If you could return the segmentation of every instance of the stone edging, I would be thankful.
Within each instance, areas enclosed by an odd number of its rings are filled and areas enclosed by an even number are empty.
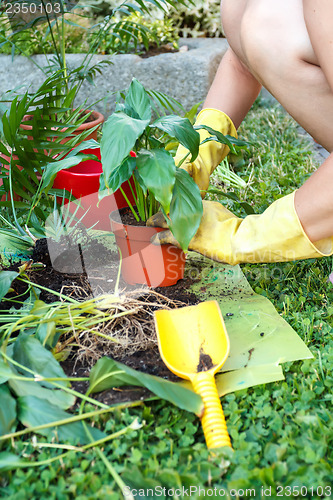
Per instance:
[[[98,103],[94,108],[102,112],[107,116],[112,112],[114,101],[113,93],[127,87],[134,76],[149,89],[161,91],[179,101],[188,110],[195,104],[204,100],[216,72],[219,63],[229,45],[225,39],[198,39],[181,39],[180,44],[181,50],[176,53],[167,53],[147,58],[142,58],[136,55],[94,56],[92,60],[92,64],[105,59],[112,61],[113,65],[105,66],[101,75],[96,75],[94,87],[86,83],[82,86],[78,101],[92,103],[108,96],[106,101]],[[30,87],[34,92],[44,79],[43,73],[28,59],[23,56],[16,56],[13,61],[11,56],[0,55],[0,62],[2,69],[0,76],[0,95],[21,85],[21,92]],[[68,54],[67,63],[69,67],[77,67],[84,56],[80,54]],[[45,57],[42,55],[32,56],[39,65],[45,65]]]

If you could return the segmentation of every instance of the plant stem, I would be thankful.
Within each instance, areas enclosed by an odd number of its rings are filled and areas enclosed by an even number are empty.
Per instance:
[[[65,299],[72,303],[77,304],[78,304],[78,301],[75,300],[68,296],[62,295],[61,293],[57,292],[54,290],[49,289],[41,285],[39,285],[30,281],[19,278],[20,280],[21,281],[26,283],[33,287],[37,286],[36,287],[45,291],[50,292],[62,299]]]
[[[64,13],[62,16],[62,26],[61,31],[62,29],[61,47],[61,51],[63,68],[66,86],[66,92],[67,94],[69,89],[68,86],[68,81],[67,68],[66,61],[65,42],[65,24]]]
[[[27,367],[23,366],[3,352],[1,352],[2,356],[8,361],[15,366],[16,366],[22,370],[26,371],[32,374],[34,376],[33,380],[27,377],[22,377],[27,381],[44,382],[48,382],[55,386],[55,387],[75,396],[83,400],[100,407],[107,409],[110,407],[86,395],[84,395],[78,392],[63,385],[57,383],[55,380],[63,381],[67,382],[67,378],[61,379],[63,378],[45,378],[41,375],[37,374]],[[16,379],[15,376],[10,378]]]
[[[133,207],[124,191],[122,187],[120,185],[120,188],[119,188],[123,196],[128,204],[128,205],[134,216],[137,222],[140,220]]]
[[[44,429],[57,426],[64,425],[82,420],[101,415],[104,413],[108,413],[112,412],[116,410],[121,410],[130,407],[138,406],[144,403],[140,401],[135,401],[137,402],[128,403],[120,405],[116,405],[105,409],[97,410],[82,414],[73,416],[68,418],[56,421],[51,422],[37,426],[31,427],[18,431],[0,436],[0,441],[13,438],[32,432],[37,432]]]

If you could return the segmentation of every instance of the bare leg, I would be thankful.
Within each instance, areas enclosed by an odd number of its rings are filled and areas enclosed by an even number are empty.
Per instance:
[[[218,81],[213,83],[213,88],[206,101],[213,108],[214,98],[222,110],[238,123],[246,113],[253,97],[258,89],[258,81],[267,88],[298,123],[329,151],[333,150],[333,78],[324,72],[325,68],[333,68],[333,55],[319,53],[322,48],[330,45],[329,41],[318,43],[319,34],[315,32],[315,27],[321,26],[325,21],[333,27],[332,16],[327,15],[323,9],[330,9],[330,1],[319,2],[315,9],[323,8],[320,12],[322,23],[317,18],[315,23],[311,22],[314,9],[312,1],[304,0],[222,0],[222,19],[227,38],[234,53],[220,65]],[[321,167],[298,190],[295,197],[296,210],[304,229],[311,241],[316,241],[333,235],[333,153]],[[247,70],[240,71],[241,64],[234,61],[238,58]],[[226,85],[226,78],[233,74],[235,78]],[[228,62],[234,68],[233,73],[228,67]],[[321,66],[319,60],[327,63]]]
[[[333,93],[312,47],[305,23],[303,9],[302,0],[249,0],[242,21],[242,27],[239,34],[241,41],[242,51],[239,55],[250,71],[276,98],[294,119],[329,151],[333,151]]]
[[[221,110],[229,116],[233,122],[236,128],[238,128],[260,92],[261,85],[252,75],[231,49],[228,49],[221,62],[212,85],[204,103],[204,108],[212,107]]]

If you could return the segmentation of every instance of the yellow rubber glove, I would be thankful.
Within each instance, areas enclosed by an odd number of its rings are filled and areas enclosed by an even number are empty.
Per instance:
[[[249,215],[242,219],[237,217],[219,203],[211,201],[203,201],[203,216],[198,231],[190,242],[189,249],[217,261],[234,265],[242,263],[278,262],[326,256],[333,254],[333,237],[312,243],[304,232],[296,212],[294,204],[295,192],[277,200],[260,215]],[[170,231],[162,231],[152,238],[152,242],[156,244],[172,243],[179,247],[177,242]],[[167,227],[163,216],[156,214],[147,221],[147,225],[163,227]]]
[[[192,164],[187,160],[180,166],[187,171],[201,190],[206,191],[209,185],[209,177],[214,170],[221,162],[229,152],[229,147],[216,141],[210,141],[200,146],[198,155]],[[229,117],[221,111],[211,108],[206,108],[199,113],[196,120],[195,125],[206,125],[220,132],[224,135],[230,135],[237,138],[237,133],[234,125]],[[181,161],[188,152],[184,146],[179,145],[175,157],[176,166]],[[202,129],[198,131],[200,136],[200,143],[205,139],[212,136],[206,130]],[[201,194],[204,196],[205,192]]]

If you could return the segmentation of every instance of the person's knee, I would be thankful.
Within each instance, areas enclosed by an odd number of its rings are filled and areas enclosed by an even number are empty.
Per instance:
[[[252,13],[251,10],[245,13],[242,21],[241,32],[241,39],[244,55],[244,59],[249,69],[260,81],[265,83],[272,78],[276,78],[296,84],[300,76],[299,70],[306,64],[302,58],[301,52],[294,37],[283,36],[283,33],[279,33],[279,27],[272,16],[263,9],[261,12],[257,10]]]

